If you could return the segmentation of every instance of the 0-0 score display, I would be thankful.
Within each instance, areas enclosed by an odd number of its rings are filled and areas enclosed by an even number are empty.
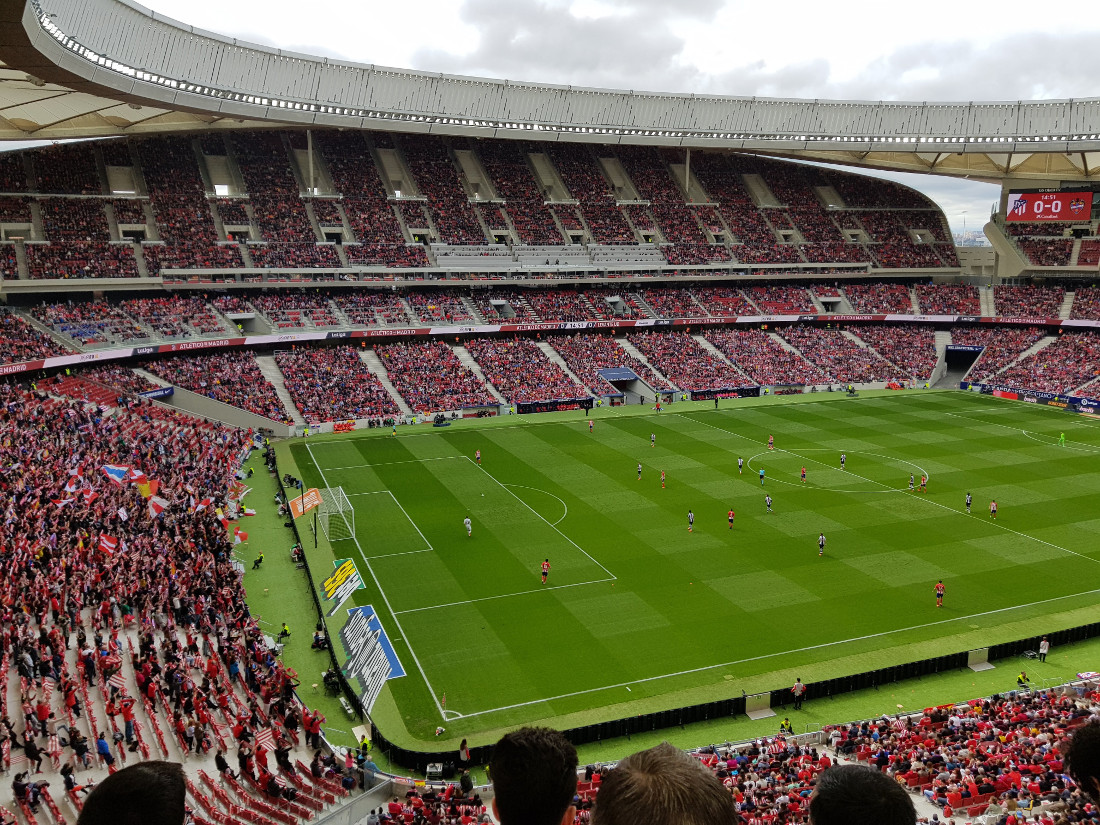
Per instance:
[[[1091,218],[1092,192],[1074,191],[1076,192],[1022,192],[1009,194],[1006,211],[1006,221],[1011,222],[1063,221],[1085,221]]]

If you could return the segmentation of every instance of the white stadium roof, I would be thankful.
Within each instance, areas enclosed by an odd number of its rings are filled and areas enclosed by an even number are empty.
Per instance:
[[[344,62],[264,47],[197,29],[123,0],[0,0],[0,140],[64,139],[264,126],[368,129],[534,140],[640,144],[731,150],[884,169],[963,176],[984,180],[1083,181],[1100,175],[1100,99],[992,102],[918,102],[795,100],[707,96],[596,89],[437,74]]]

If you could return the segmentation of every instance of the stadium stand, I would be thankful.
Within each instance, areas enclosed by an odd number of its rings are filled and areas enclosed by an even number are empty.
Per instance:
[[[1065,295],[1065,290],[1059,287],[1013,286],[996,286],[993,291],[996,315],[1004,317],[1034,317],[1057,318]]]
[[[48,393],[44,382],[38,393],[0,384],[0,464],[20,467],[25,485],[0,487],[0,508],[21,514],[1,524],[3,600],[21,606],[22,620],[6,624],[2,715],[9,714],[8,696],[17,697],[27,732],[13,745],[14,726],[5,731],[2,759],[5,770],[33,769],[28,741],[41,759],[34,789],[15,783],[15,804],[30,825],[41,801],[51,822],[67,822],[58,805],[66,795],[78,813],[83,803],[78,792],[67,795],[55,773],[64,761],[99,779],[130,762],[156,758],[210,760],[210,751],[234,745],[245,776],[266,764],[261,745],[283,762],[308,754],[298,730],[317,717],[293,695],[294,675],[267,651],[260,625],[245,607],[241,573],[232,560],[227,532],[211,504],[224,501],[235,472],[247,454],[252,434],[199,420],[146,402],[127,401],[106,417],[99,407]],[[265,808],[264,795],[249,787],[238,792],[240,818],[259,823],[255,810],[276,811],[285,825],[313,815],[300,805]],[[100,467],[131,465],[137,458],[141,473],[119,484],[105,478]],[[137,493],[142,479],[158,482],[156,502],[172,515],[169,523]],[[192,800],[214,815],[206,793],[192,787]],[[89,739],[102,731],[101,752]],[[24,465],[28,452],[38,457]]]
[[[700,287],[696,286],[691,289],[691,293],[697,303],[701,305],[710,316],[731,316],[754,315],[758,312],[738,289],[726,286]]]
[[[729,363],[713,355],[689,334],[684,332],[643,332],[629,334],[626,339],[642,353],[644,357],[679,390],[698,391],[730,389],[749,384],[750,380]]]
[[[443,341],[419,341],[375,346],[375,351],[386,368],[390,382],[413,411],[420,414],[483,406],[492,406],[498,403],[483,383],[472,371],[462,364],[452,350]]]
[[[561,244],[564,239],[555,222],[553,213],[547,205],[530,168],[525,153],[530,147],[513,141],[483,141],[478,144],[478,154],[497,194],[506,201],[503,207],[516,231],[520,243],[535,246],[551,246]]]
[[[1078,266],[1096,268],[1100,263],[1100,239],[1084,239],[1081,243],[1076,264]]]
[[[1100,286],[1089,285],[1078,287],[1075,292],[1071,313],[1071,318],[1080,319],[1100,320]]]
[[[100,195],[103,190],[100,182],[93,145],[86,143],[77,143],[66,145],[55,145],[34,150],[30,153],[37,183],[36,191],[53,194],[90,195]]]
[[[461,175],[450,154],[450,147],[445,139],[425,136],[401,136],[401,147],[420,193],[427,198],[426,204],[441,242],[452,244],[480,244],[486,242],[485,234],[463,188]]]
[[[411,323],[408,306],[400,296],[392,292],[358,291],[358,292],[337,294],[333,296],[333,304],[349,321],[352,326],[374,327],[379,326],[403,326]]]
[[[94,241],[67,241],[62,244],[31,244],[26,246],[28,270],[32,279],[137,278],[139,274],[132,243],[116,244]]]
[[[29,191],[26,172],[22,156],[17,153],[2,153],[0,157],[0,191],[8,193],[17,193]]]
[[[1,309],[0,314],[0,346],[10,361],[17,361],[41,358],[64,354],[66,351],[61,345],[42,333],[7,309]]]
[[[805,287],[777,286],[754,286],[744,291],[751,302],[765,314],[787,315],[792,314],[816,314],[817,310],[813,303]]]
[[[588,396],[587,392],[546,356],[532,340],[520,338],[504,339],[475,338],[464,345],[478,363],[487,380],[512,404],[558,400],[582,399]]]
[[[19,155],[5,162],[9,193],[39,193],[47,241],[109,241],[105,207],[113,205],[119,224],[148,230],[144,241],[149,274],[181,269],[389,267],[422,268],[433,263],[421,241],[458,247],[484,245],[489,237],[527,248],[514,259],[524,266],[551,263],[600,267],[858,263],[890,268],[958,266],[939,211],[919,196],[880,181],[760,158],[703,154],[691,167],[709,203],[689,203],[669,165],[683,160],[675,151],[643,147],[472,141],[457,137],[316,132],[315,158],[332,183],[332,194],[303,196],[294,153],[305,151],[305,136],[295,132],[241,130],[227,136],[143,137],[101,142],[96,150],[63,145],[27,153],[30,166],[49,170],[44,179],[31,186]],[[99,178],[100,156],[107,167],[129,167],[140,192],[143,184],[156,221],[155,232],[147,220],[143,198],[109,198]],[[413,192],[396,192],[380,175],[372,147],[397,153],[411,178]],[[211,163],[238,171],[243,192],[208,192],[202,170]],[[563,184],[570,202],[550,202],[530,159],[537,154]],[[34,277],[79,277],[78,267],[48,264],[81,256],[56,252],[35,269]],[[863,192],[857,203],[907,203],[903,209],[822,201],[821,191]],[[339,229],[346,244],[344,255],[319,243],[319,227]],[[255,242],[255,261],[222,242]],[[106,266],[91,264],[86,276],[105,277]],[[123,254],[110,268],[122,267],[122,277],[132,274]],[[458,268],[462,262],[443,254],[439,263]],[[604,165],[623,178],[613,186]],[[587,247],[563,247],[566,240],[585,242]],[[470,158],[470,170],[459,162],[459,153]],[[494,262],[481,260],[476,268],[492,268]],[[861,190],[883,189],[877,197]]]
[[[844,293],[851,304],[854,311],[860,313],[913,314],[913,308],[909,285],[893,283],[872,284],[844,284]]]
[[[587,146],[558,144],[554,143],[546,149],[571,197],[579,202],[577,209],[589,231],[593,242],[606,245],[635,244],[637,240],[622,212],[615,204],[615,197],[595,158]],[[566,229],[570,229],[581,226],[580,222]]]
[[[121,302],[120,308],[162,338],[175,339],[224,334],[229,331],[220,317],[202,298],[194,298],[174,297],[132,299]]]
[[[282,405],[273,386],[262,373],[252,351],[235,351],[207,355],[173,358],[142,363],[143,368],[174,385],[279,422],[288,423],[292,420]]]
[[[1048,267],[1063,267],[1069,265],[1073,244],[1073,239],[1053,238],[1019,238],[1016,242],[1017,246],[1029,262],[1037,266]]]
[[[1018,387],[1058,393],[1071,393],[1100,376],[1100,334],[1090,331],[1067,334],[1055,339],[1050,345],[1026,357],[996,375],[996,382]]]
[[[967,375],[967,380],[979,383],[994,379],[997,373],[1012,363],[1047,334],[1045,330],[1039,327],[956,327],[951,330],[952,344],[967,346],[983,346],[983,350]]]
[[[334,327],[338,325],[337,317],[327,294],[311,291],[290,291],[279,293],[268,293],[251,296],[251,304],[255,309],[266,317],[275,330]]]
[[[580,334],[575,336],[561,335],[549,336],[545,339],[562,357],[571,371],[578,376],[592,394],[597,396],[620,391],[599,374],[599,370],[623,367],[630,369],[645,382],[656,390],[674,390],[667,380],[659,377],[648,365],[629,355],[611,335]]]
[[[872,347],[882,357],[905,372],[916,382],[924,382],[929,380],[937,361],[935,342],[935,329],[931,326],[919,324],[907,324],[905,325],[855,326],[848,328],[850,332]]]
[[[691,291],[672,288],[645,288],[631,294],[653,310],[656,317],[667,318],[697,318],[706,317],[708,313],[705,308],[696,301]]]
[[[520,291],[508,289],[494,289],[490,291],[477,290],[472,293],[472,298],[478,310],[487,322],[495,323],[507,320],[524,321],[538,321],[539,317],[526,299],[529,291]]]
[[[873,349],[861,347],[838,330],[825,330],[802,326],[794,326],[782,330],[778,333],[808,360],[818,366],[831,382],[836,381],[843,384],[875,382],[907,381],[908,377],[901,370],[889,363]]]
[[[917,284],[916,289],[920,314],[940,314],[981,315],[980,301],[977,287],[963,284]]]
[[[764,386],[789,386],[826,384],[831,380],[820,369],[800,355],[782,347],[765,332],[755,329],[712,329],[705,332],[704,337],[724,354],[754,382]]]
[[[302,348],[275,352],[275,359],[285,379],[285,384],[297,409],[306,420],[313,422],[359,419],[390,419],[400,414],[400,409],[378,379],[363,363],[356,348],[344,346],[332,348]]]
[[[468,323],[473,321],[473,317],[457,291],[434,290],[430,292],[414,291],[406,292],[404,297],[421,323]]]
[[[85,347],[148,339],[148,333],[119,307],[104,300],[96,301],[47,304],[32,308],[31,312],[34,317],[61,335],[67,337],[76,345]]]

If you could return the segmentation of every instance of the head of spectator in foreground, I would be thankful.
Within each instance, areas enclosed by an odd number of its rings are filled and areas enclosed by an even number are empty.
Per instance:
[[[1094,720],[1080,727],[1062,745],[1066,770],[1083,792],[1096,802],[1100,802],[1100,722]]]
[[[811,825],[915,825],[917,817],[912,798],[898,782],[882,772],[864,765],[837,765],[827,769],[818,776],[809,807]]]
[[[182,764],[153,760],[133,764],[109,776],[96,786],[86,799],[77,821],[77,825],[183,825],[185,817],[185,799],[186,787]]]
[[[602,782],[592,814],[591,825],[635,825],[640,822],[649,825],[737,825],[739,817],[731,795],[712,772],[682,750],[664,742],[652,748],[638,752],[620,761]]]
[[[573,801],[576,792],[578,756],[574,747],[560,732],[549,728],[524,727],[505,735],[495,745],[490,762],[490,775],[495,795],[491,804],[496,818],[503,825],[571,825],[575,816]]]

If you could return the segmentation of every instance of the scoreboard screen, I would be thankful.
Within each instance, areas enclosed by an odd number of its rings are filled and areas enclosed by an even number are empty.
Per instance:
[[[1006,210],[1006,222],[1033,222],[1056,221],[1070,222],[1087,221],[1091,218],[1093,192],[1088,191],[1067,191],[1063,192],[1018,192],[1009,194]]]

